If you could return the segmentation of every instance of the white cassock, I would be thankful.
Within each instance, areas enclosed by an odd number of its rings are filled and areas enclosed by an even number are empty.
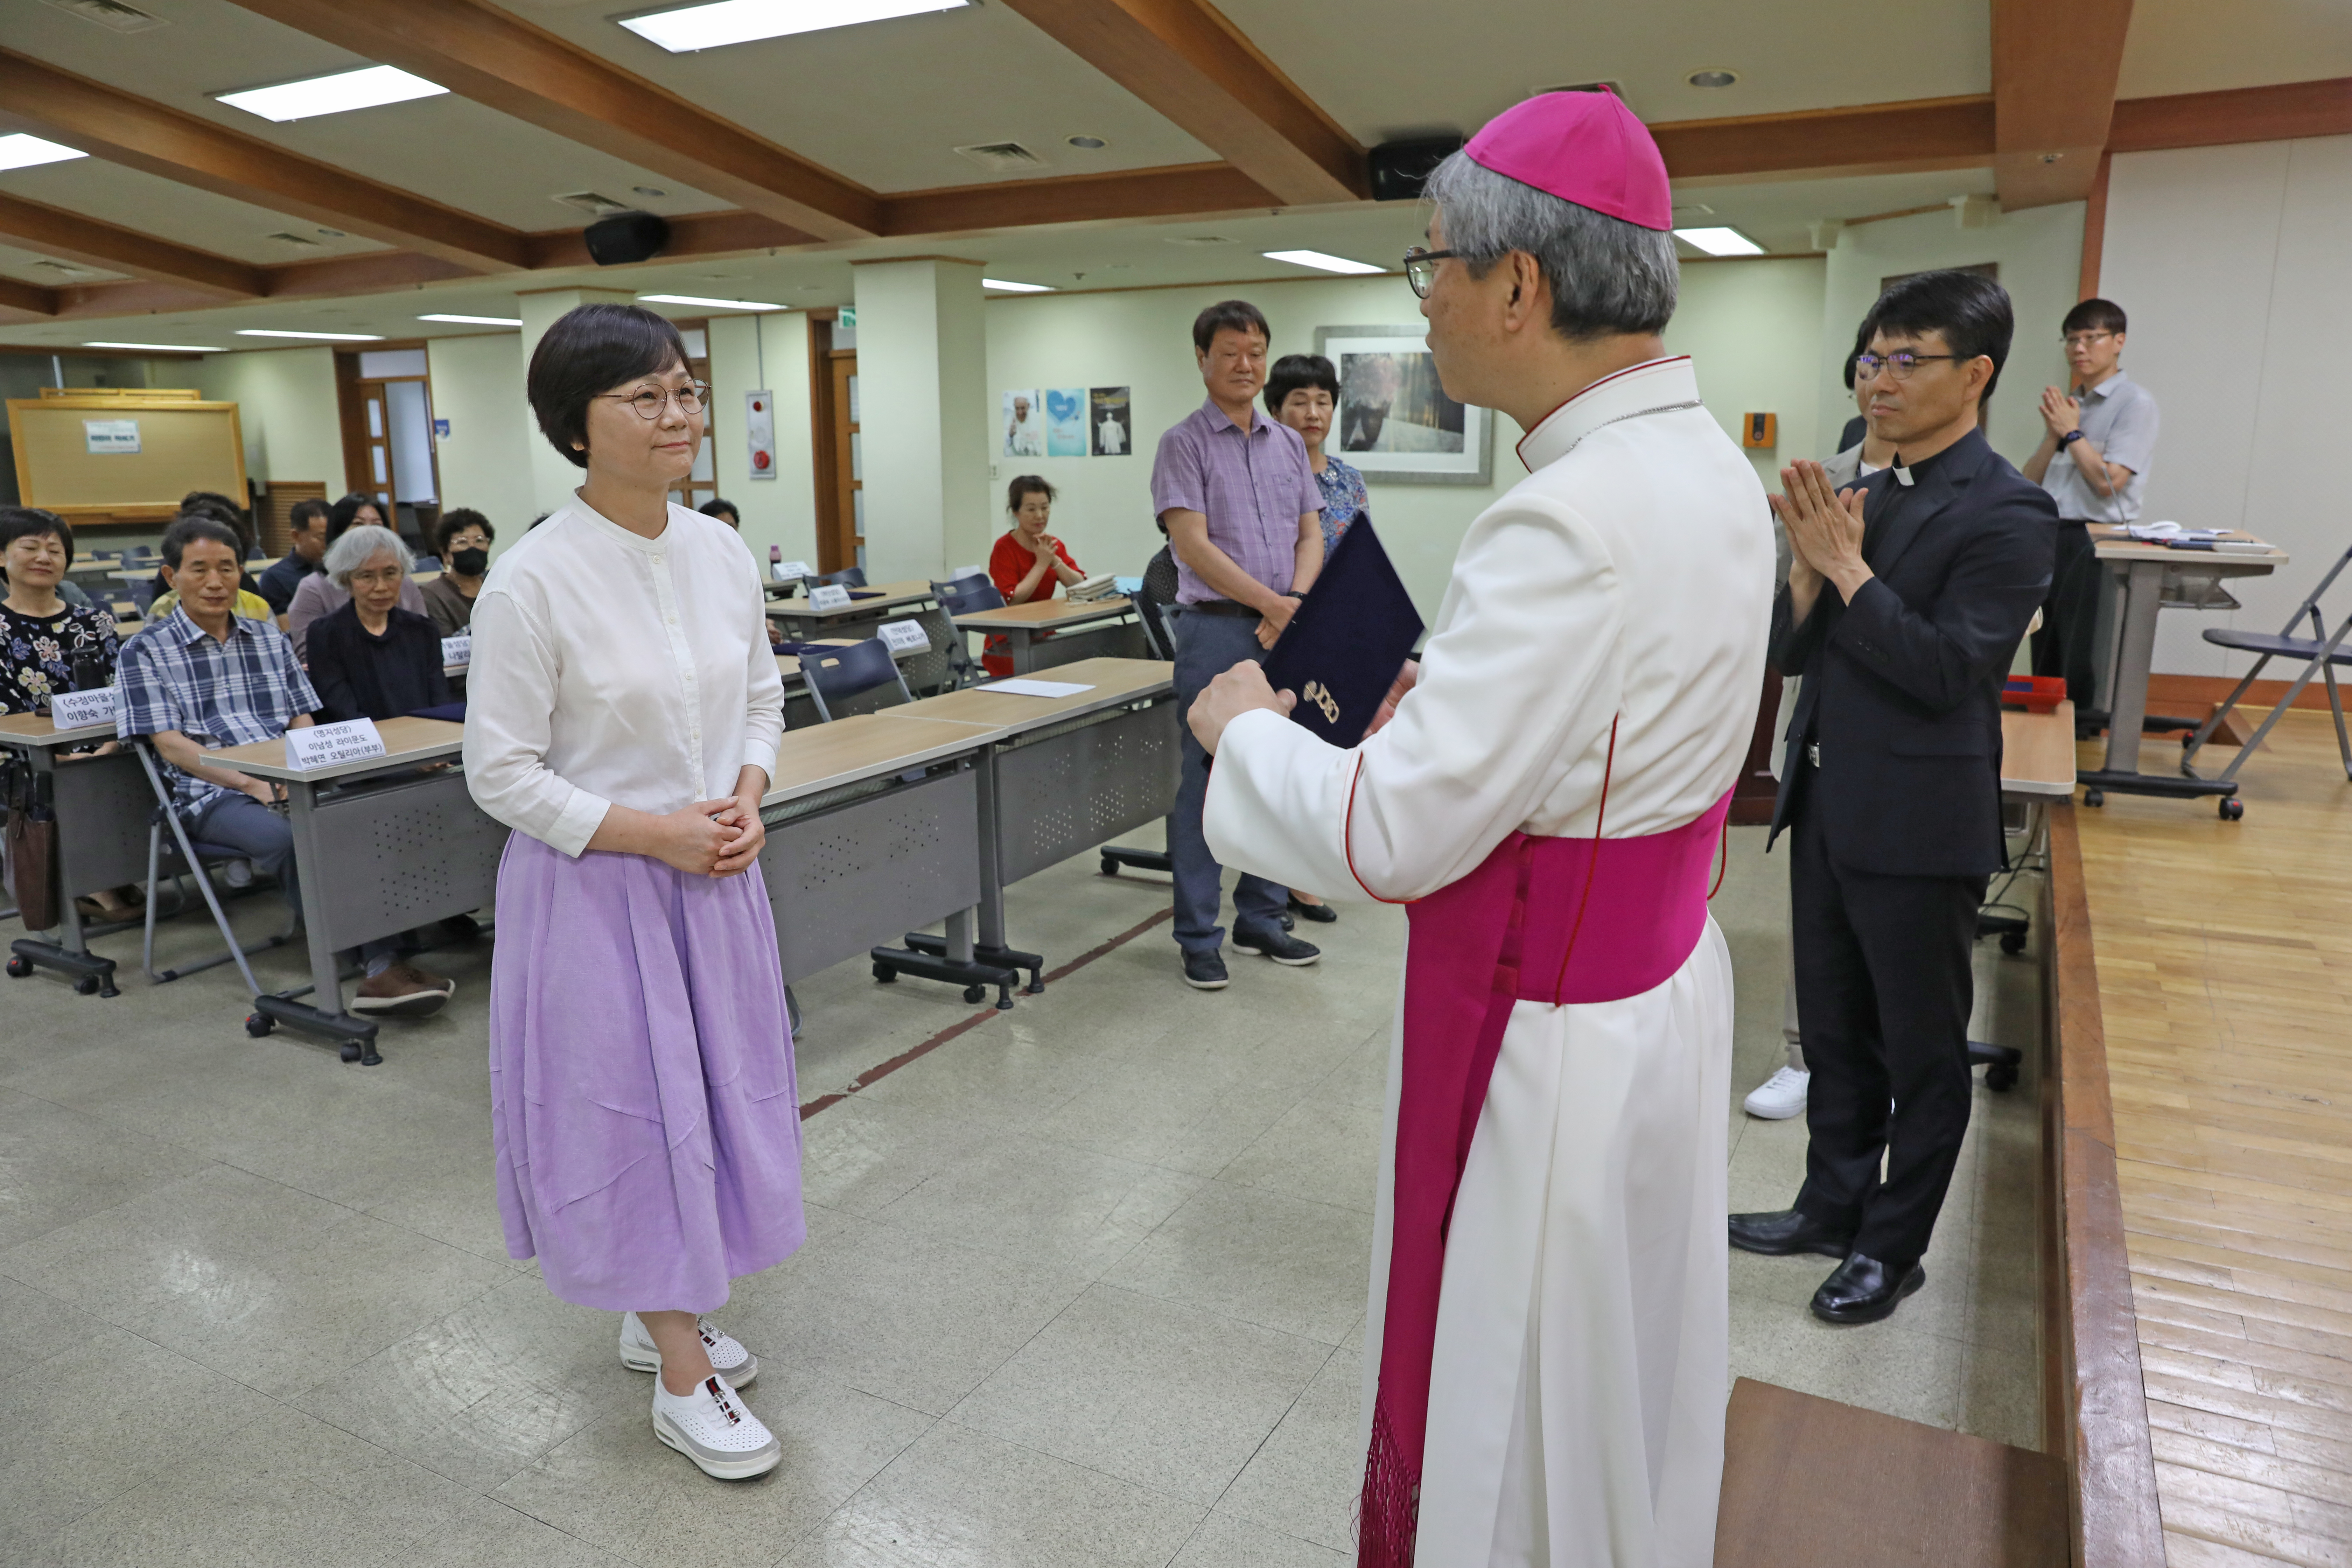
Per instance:
[[[1747,752],[1762,682],[1774,573],[1774,535],[1763,490],[1749,463],[1702,406],[1687,358],[1652,361],[1597,383],[1549,416],[1519,444],[1531,474],[1479,516],[1466,532],[1412,691],[1386,729],[1344,752],[1270,711],[1244,714],[1223,731],[1204,808],[1206,837],[1220,862],[1340,899],[1420,900],[1475,870],[1509,834],[1592,838],[1607,771],[1604,844],[1691,826],[1731,790]],[[1713,1555],[1727,1384],[1727,1110],[1733,1015],[1730,958],[1711,918],[1680,968],[1654,988],[1616,1002],[1512,1004],[1462,1174],[1444,1247],[1421,1475],[1416,1568],[1706,1568]],[[1379,1373],[1392,1226],[1402,1026],[1392,1053],[1366,1342],[1367,1430]]]

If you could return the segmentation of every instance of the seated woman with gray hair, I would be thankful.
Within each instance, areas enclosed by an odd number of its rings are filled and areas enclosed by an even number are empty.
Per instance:
[[[362,718],[382,721],[450,703],[454,699],[442,663],[440,632],[428,617],[400,606],[401,589],[407,584],[412,557],[402,540],[387,527],[364,526],[350,529],[329,547],[323,563],[328,579],[347,595],[345,604],[310,626],[308,640],[309,676],[323,705],[319,718],[327,723]]]

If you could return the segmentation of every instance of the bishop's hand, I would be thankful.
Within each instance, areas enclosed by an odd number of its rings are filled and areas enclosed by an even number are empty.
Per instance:
[[[1187,719],[1195,737],[1205,751],[1213,755],[1227,724],[1245,712],[1264,709],[1287,717],[1296,704],[1296,694],[1286,690],[1277,693],[1270,686],[1259,663],[1245,658],[1214,679],[1192,703]]]

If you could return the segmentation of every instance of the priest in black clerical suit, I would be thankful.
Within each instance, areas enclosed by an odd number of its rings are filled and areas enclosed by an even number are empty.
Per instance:
[[[1894,442],[1895,464],[1840,494],[1811,462],[1785,469],[1786,493],[1774,499],[1796,557],[1774,609],[1775,663],[1802,678],[1772,829],[1791,838],[1791,922],[1801,1041],[1810,1069],[1808,1175],[1790,1210],[1731,1216],[1731,1244],[1765,1253],[1817,1252],[1843,1260],[1812,1299],[1814,1313],[1836,1323],[1881,1320],[1925,1281],[1922,1264],[1967,1126],[1972,1089],[1966,1056],[1975,919],[1989,877],[2005,862],[2000,815],[2000,692],[2017,647],[2051,582],[2057,518],[2050,498],[1989,447],[1978,426],[2012,335],[2011,304],[2000,286],[1976,274],[1937,271],[1898,282],[1874,305],[1857,376],[1870,382],[1872,433]]]

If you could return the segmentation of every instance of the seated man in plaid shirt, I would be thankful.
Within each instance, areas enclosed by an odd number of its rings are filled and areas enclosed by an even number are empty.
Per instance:
[[[279,882],[287,903],[299,920],[301,906],[288,822],[271,806],[283,797],[283,788],[205,759],[210,749],[276,739],[290,729],[310,726],[320,703],[286,637],[267,622],[233,615],[241,568],[241,543],[231,529],[207,517],[182,515],[162,540],[165,578],[180,595],[174,611],[123,645],[119,659],[120,735],[148,737],[166,763],[173,805],[192,839],[236,849]],[[354,1012],[415,1016],[436,1011],[455,991],[454,984],[401,961],[398,938],[369,942],[359,951],[367,973],[352,1005]]]

